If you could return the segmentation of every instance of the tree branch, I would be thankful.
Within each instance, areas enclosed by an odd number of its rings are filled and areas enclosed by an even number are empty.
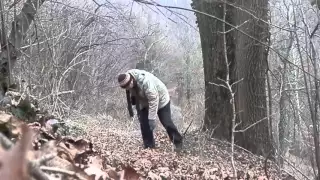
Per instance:
[[[254,123],[248,126],[244,129],[240,130],[236,130],[235,132],[244,132],[256,125],[263,121],[268,119],[270,117],[268,116],[266,117],[265,117],[261,119],[258,121],[257,121]],[[275,115],[274,113],[273,115]]]
[[[241,30],[234,25],[225,21],[222,19],[207,13],[201,11],[185,8],[174,6],[169,6],[163,5],[156,3],[149,2],[144,0],[132,0],[139,3],[147,4],[155,6],[157,6],[165,8],[178,9],[187,11],[200,14],[203,15],[213,18],[223,23],[224,23],[233,28],[242,34],[256,41],[260,44],[268,48],[274,52],[281,58],[287,62],[305,73],[319,81],[320,81],[318,78],[308,72],[307,72],[302,68],[300,66],[293,63],[285,57],[275,49],[271,47],[267,44],[259,40],[245,32]]]

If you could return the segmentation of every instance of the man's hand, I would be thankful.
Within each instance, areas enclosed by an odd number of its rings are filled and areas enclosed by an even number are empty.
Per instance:
[[[155,128],[156,126],[156,120],[150,119],[149,120],[149,125],[152,132]]]

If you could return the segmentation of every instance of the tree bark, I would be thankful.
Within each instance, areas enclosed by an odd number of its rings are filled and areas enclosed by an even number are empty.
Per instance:
[[[26,33],[28,30],[30,25],[33,21],[37,11],[39,7],[43,4],[45,0],[27,0],[24,4],[22,8],[20,13],[15,17],[12,23],[12,28],[9,37],[6,36],[7,33],[2,26],[1,42],[0,65],[0,100],[2,99],[9,86],[9,76],[11,71],[14,66],[16,61],[20,54],[20,47],[22,46]]]
[[[213,135],[216,137],[230,140],[231,136],[231,110],[230,97],[227,89],[211,84],[212,82],[218,84],[223,84],[224,82],[218,79],[226,80],[226,68],[224,54],[224,45],[222,27],[222,22],[210,17],[200,14],[196,14],[197,18],[197,22],[199,29],[201,41],[203,60],[205,87],[205,105],[206,109],[205,114],[203,130],[214,130]],[[207,13],[219,18],[223,20],[223,3],[203,0],[194,0],[192,4],[193,9]],[[234,63],[234,42],[233,31],[230,31],[226,36],[228,50],[227,53],[228,59],[231,64],[230,67],[230,76],[232,80],[234,70],[233,72]],[[232,14],[231,7],[227,6],[227,12],[226,21],[232,24]],[[226,24],[226,29],[227,31],[231,28]]]
[[[236,57],[237,62],[237,77],[245,79],[238,85],[237,95],[237,107],[239,114],[239,119],[242,123],[239,128],[243,128],[251,125],[262,119],[266,118],[251,128],[237,135],[238,144],[251,151],[254,153],[264,155],[273,149],[270,140],[268,130],[267,113],[266,90],[265,86],[266,82],[267,60],[268,55],[267,48],[257,41],[258,40],[268,45],[269,37],[269,28],[267,24],[258,19],[254,18],[247,13],[239,9],[236,9],[235,20],[238,24],[243,24],[240,29],[255,38],[256,40],[253,39],[238,32],[237,37]],[[243,7],[250,10],[257,17],[266,21],[268,21],[268,0],[261,1],[251,0],[236,0],[237,6]],[[246,20],[248,22],[243,25]]]
[[[267,117],[266,84],[267,61],[268,53],[267,48],[258,42],[259,41],[268,44],[269,36],[269,28],[267,24],[250,15],[242,10],[227,5],[226,12],[226,22],[233,24],[243,31],[255,38],[255,40],[241,33],[227,25],[226,27],[227,53],[230,71],[231,84],[238,80],[242,79],[244,80],[237,84],[235,92],[236,96],[237,122],[242,122],[237,129],[244,129],[252,124],[256,124],[244,131],[241,131],[236,134],[236,143],[256,154],[265,155],[273,150],[269,135]],[[223,49],[222,22],[214,18],[199,14],[196,14],[200,34],[204,66],[205,86],[205,105],[206,109],[205,113],[204,126],[205,130],[214,130],[213,136],[217,138],[221,138],[230,140],[231,130],[231,125],[230,118],[232,113],[231,110],[230,98],[227,91],[224,87],[217,86],[209,83],[224,84],[219,79],[225,80],[226,74]],[[228,0],[229,3],[236,3],[237,6],[249,9],[255,16],[267,21],[268,17],[268,1],[242,0],[233,1]],[[192,4],[193,9],[210,14],[220,19],[223,19],[223,3],[203,0],[194,0]]]

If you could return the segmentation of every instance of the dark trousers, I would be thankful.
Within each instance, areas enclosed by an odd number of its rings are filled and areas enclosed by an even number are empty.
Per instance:
[[[170,100],[169,103],[163,107],[164,108],[159,109],[157,113],[161,123],[166,130],[172,143],[177,144],[182,143],[182,136],[181,136],[172,120],[171,115]],[[155,142],[154,137],[149,125],[148,113],[148,109],[147,108],[143,108],[140,112],[140,118],[139,116],[141,130],[144,146],[146,148],[154,148],[155,146]]]

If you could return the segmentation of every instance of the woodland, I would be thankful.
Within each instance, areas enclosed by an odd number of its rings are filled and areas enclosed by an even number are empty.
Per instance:
[[[0,179],[7,180],[137,180],[141,179],[158,180],[231,180],[236,179],[251,180],[255,179],[262,180],[280,179],[291,180],[320,180],[320,55],[320,0],[107,0],[0,0]],[[117,84],[117,74],[133,68],[148,70],[165,83],[170,93],[172,118],[184,138],[183,152],[175,152],[166,132],[158,121],[155,135],[157,149],[143,149],[139,122],[136,115],[130,119],[127,107],[125,93]]]

